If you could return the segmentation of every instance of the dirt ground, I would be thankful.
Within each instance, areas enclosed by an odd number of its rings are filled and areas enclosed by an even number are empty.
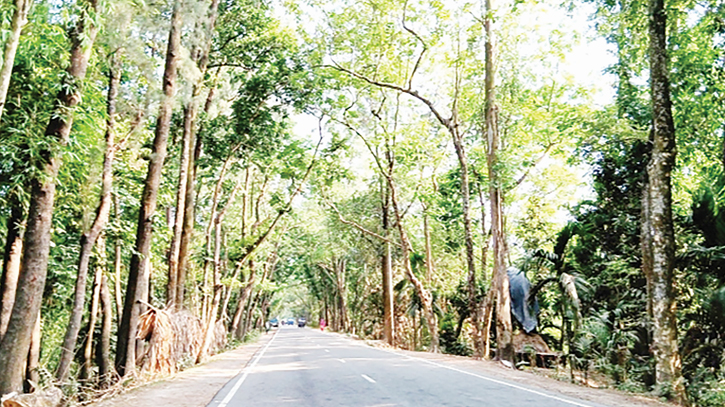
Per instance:
[[[92,407],[153,407],[164,406],[187,407],[202,407],[207,405],[213,397],[229,380],[238,375],[251,360],[255,353],[269,341],[272,335],[262,335],[256,343],[245,344],[235,349],[215,356],[205,363],[161,380],[139,387],[112,398],[91,404]],[[449,355],[397,350],[387,347],[376,341],[365,341],[368,345],[378,347],[386,351],[424,360],[434,364],[441,363],[476,374],[520,384],[525,386],[605,405],[636,407],[673,407],[677,405],[639,395],[629,394],[611,389],[594,389],[551,378],[541,373],[508,369],[498,362],[474,360],[470,358]]]

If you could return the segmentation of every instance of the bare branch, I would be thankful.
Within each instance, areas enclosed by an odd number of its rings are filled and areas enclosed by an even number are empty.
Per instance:
[[[451,133],[455,132],[455,126],[451,119],[445,118],[442,115],[435,107],[432,101],[421,95],[418,91],[405,88],[395,84],[374,80],[367,77],[361,74],[346,68],[335,63],[334,65],[322,65],[325,67],[331,68],[347,74],[372,85],[393,90],[407,94],[417,99],[426,105],[440,123]]]
[[[412,83],[415,75],[419,67],[423,57],[428,48],[424,40],[414,31],[406,25],[407,0],[406,0],[403,11],[402,25],[405,30],[411,34],[422,44],[423,48],[417,59],[413,69],[409,77],[408,84],[408,90],[412,89]]]
[[[550,143],[546,148],[544,152],[541,155],[527,170],[516,182],[514,188],[519,186],[527,177],[530,173],[532,169],[536,167],[548,154],[548,153],[553,147],[556,143]]]
[[[372,236],[380,240],[400,247],[400,244],[374,232],[369,230],[363,226],[353,221],[346,220],[341,213],[333,203],[326,199],[325,198],[325,203],[336,213],[341,223],[351,226],[358,230],[367,235]]]

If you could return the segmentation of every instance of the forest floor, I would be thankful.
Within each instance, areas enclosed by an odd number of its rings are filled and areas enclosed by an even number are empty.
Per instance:
[[[261,335],[257,341],[239,346],[235,349],[214,356],[203,364],[185,370],[176,374],[135,388],[117,396],[91,404],[92,407],[153,407],[164,406],[187,407],[205,407],[223,386],[242,371],[259,349],[266,345],[273,335],[265,335]],[[541,369],[524,371],[510,369],[497,362],[476,360],[468,357],[408,351],[390,348],[378,341],[364,341],[369,345],[410,357],[425,360],[432,364],[441,363],[445,365],[498,380],[519,384],[528,388],[537,389],[599,404],[635,407],[674,407],[676,404],[666,403],[647,396],[627,393],[613,389],[591,388],[552,378],[555,371],[550,369]]]

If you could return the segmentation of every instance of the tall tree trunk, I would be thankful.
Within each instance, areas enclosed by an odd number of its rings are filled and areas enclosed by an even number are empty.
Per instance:
[[[390,196],[387,184],[380,187],[383,195],[382,203],[382,226],[387,240],[383,243],[382,268],[383,300],[384,322],[383,320],[384,331],[384,339],[390,346],[395,346],[394,302],[393,282],[392,253],[390,240]]]
[[[175,0],[173,9],[167,47],[166,60],[163,81],[163,88],[164,96],[159,109],[152,152],[149,164],[147,176],[144,187],[139,214],[136,243],[130,264],[128,281],[121,325],[118,334],[116,359],[115,363],[119,374],[123,376],[133,371],[135,367],[135,340],[137,329],[138,318],[144,306],[137,303],[138,295],[141,288],[149,284],[145,279],[144,260],[148,259],[152,237],[153,216],[155,212],[162,169],[166,154],[177,74],[177,68],[179,57],[182,20],[180,0]]]
[[[477,290],[475,260],[472,227],[472,222],[470,214],[470,197],[468,161],[463,137],[460,133],[458,127],[449,127],[452,137],[459,164],[460,172],[460,183],[461,205],[464,223],[464,237],[466,249],[466,258],[468,289],[468,296],[470,312],[474,331],[474,355],[480,358],[482,353],[481,314],[480,306],[477,296]],[[456,121],[456,113],[454,109],[454,121]]]
[[[14,0],[15,9],[12,17],[10,34],[6,41],[3,57],[2,69],[0,71],[0,118],[2,117],[14,65],[14,61],[20,40],[21,33],[23,28],[27,23],[28,12],[32,4],[32,0]]]
[[[106,141],[102,177],[102,187],[100,199],[95,219],[92,225],[81,237],[78,267],[74,296],[74,303],[64,340],[59,363],[55,378],[61,383],[66,380],[74,354],[85,306],[86,284],[89,263],[94,245],[108,223],[112,201],[113,163],[116,149],[115,140],[115,126],[116,102],[121,79],[120,56],[115,52],[109,74],[109,88],[107,98],[107,112]]]
[[[673,279],[674,271],[675,244],[672,211],[671,172],[674,167],[677,152],[676,147],[675,129],[672,116],[668,72],[667,37],[666,33],[667,17],[664,0],[649,0],[650,22],[649,26],[650,42],[649,50],[650,62],[650,89],[652,101],[653,123],[653,146],[652,155],[647,168],[649,185],[649,211],[652,248],[652,271],[650,280],[653,321],[653,344],[657,383],[669,388],[669,396],[679,403],[688,404],[681,371],[681,360],[678,349],[676,311],[676,296]]]
[[[188,270],[189,252],[189,245],[193,236],[195,221],[196,182],[197,172],[197,163],[202,151],[202,141],[197,130],[194,137],[194,152],[190,157],[187,181],[184,214],[184,219],[180,243],[178,263],[178,269],[176,295],[176,299],[175,303],[183,307],[185,292],[185,281]],[[214,88],[212,87],[209,91],[205,105],[204,112],[208,114],[214,95]]]
[[[99,369],[99,384],[102,389],[109,384],[111,371],[110,350],[110,342],[113,319],[111,296],[107,276],[102,276],[100,295],[102,312],[102,324],[100,340],[96,349],[96,363]]]
[[[16,297],[6,333],[0,343],[0,394],[22,390],[22,376],[32,335],[33,325],[26,322],[36,320],[39,312],[46,278],[51,239],[51,226],[56,186],[55,182],[61,163],[60,149],[50,148],[41,153],[44,160],[41,177],[31,180],[31,195],[27,228],[25,234],[25,242],[22,271],[19,276]],[[45,133],[45,138],[64,147],[68,142],[73,120],[73,108],[81,101],[81,85],[85,77],[92,48],[98,29],[90,17],[97,13],[97,0],[89,0],[82,3],[88,9],[81,15],[78,23],[69,35],[71,43],[70,64],[65,85],[59,93],[56,114],[52,114]]]
[[[0,342],[6,331],[14,303],[20,271],[23,246],[23,238],[22,233],[24,228],[23,209],[21,202],[17,199],[17,195],[13,194],[10,204],[11,208],[11,214],[7,221],[7,234],[3,261],[2,276],[0,283]]]
[[[487,157],[491,214],[491,224],[494,259],[494,283],[491,288],[495,290],[496,311],[497,359],[513,363],[514,359],[513,339],[511,315],[509,283],[506,271],[506,241],[503,214],[503,193],[497,168],[500,139],[498,131],[498,110],[495,100],[495,74],[493,48],[492,15],[493,11],[490,0],[485,0],[485,13],[484,28],[486,36],[485,51],[485,127],[487,146]]]
[[[435,353],[439,352],[439,339],[437,318],[433,310],[433,299],[431,293],[423,285],[413,272],[411,264],[410,241],[404,226],[402,217],[397,199],[396,187],[392,178],[392,158],[389,157],[390,166],[389,171],[385,176],[387,180],[390,191],[390,197],[394,215],[401,240],[401,244],[404,269],[406,276],[413,286],[421,301],[431,339],[429,351]]]
[[[219,0],[212,0],[210,5],[207,23],[203,33],[206,40],[204,44],[195,50],[193,57],[200,72],[199,80],[192,86],[192,96],[184,110],[184,120],[177,192],[177,202],[174,226],[174,232],[171,243],[169,262],[167,293],[167,303],[177,310],[183,306],[183,302],[177,302],[178,296],[183,300],[183,293],[180,297],[177,293],[179,289],[183,292],[183,288],[179,288],[180,271],[179,264],[180,249],[186,211],[187,188],[194,183],[189,183],[189,175],[193,168],[190,164],[192,159],[198,106],[198,98],[203,87],[203,80],[207,69],[212,40],[212,34],[216,23]]]

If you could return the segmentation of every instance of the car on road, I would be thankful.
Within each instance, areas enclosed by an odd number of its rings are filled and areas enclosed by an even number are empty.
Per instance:
[[[274,318],[269,321],[272,328],[273,327],[279,327],[279,320],[276,318]]]
[[[305,327],[306,323],[306,319],[303,317],[299,317],[297,321],[298,327],[303,328],[301,327]]]

